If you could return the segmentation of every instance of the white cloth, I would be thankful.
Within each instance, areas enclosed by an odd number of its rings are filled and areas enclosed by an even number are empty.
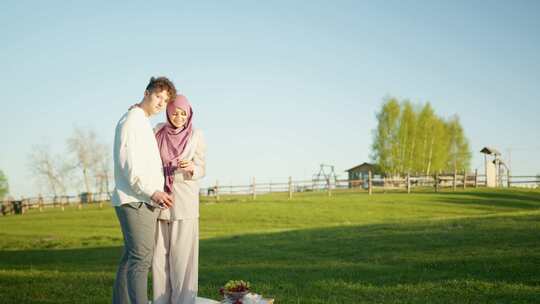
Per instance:
[[[142,109],[138,107],[135,107],[122,116],[117,125],[115,130],[114,153],[114,168],[115,186],[111,200],[113,206],[135,202],[150,202],[150,198],[155,191],[163,191],[164,180],[161,160],[156,139],[149,120]]]
[[[181,160],[189,160],[193,162],[194,166],[194,171],[193,176],[182,169],[178,169],[175,173],[172,193],[174,201],[173,206],[167,209],[161,210],[158,218],[164,220],[170,220],[195,219],[199,217],[199,194],[200,188],[198,180],[204,177],[206,165],[205,160],[207,147],[202,132],[195,128],[181,156]],[[156,133],[164,124],[160,124],[155,127]]]
[[[198,297],[197,296],[195,303],[196,304],[221,304],[221,302],[214,300],[206,298]],[[148,304],[154,304],[150,300]]]
[[[220,304],[220,302],[210,299],[206,298],[198,297],[197,296],[195,304]]]
[[[156,231],[156,242],[152,266],[153,284],[153,304],[195,304],[198,288],[198,262],[199,240],[199,224],[198,219],[187,219],[176,221],[165,221],[159,220]]]

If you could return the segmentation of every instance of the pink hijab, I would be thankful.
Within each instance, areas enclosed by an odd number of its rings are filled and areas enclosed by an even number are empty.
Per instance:
[[[166,111],[167,123],[156,133],[156,137],[162,161],[165,180],[164,192],[172,193],[172,187],[174,180],[174,173],[177,168],[177,163],[185,148],[193,132],[192,123],[193,112],[190,104],[186,97],[178,94],[175,100],[167,105]],[[177,107],[187,112],[187,120],[183,127],[177,128],[172,124],[169,118],[176,110]]]

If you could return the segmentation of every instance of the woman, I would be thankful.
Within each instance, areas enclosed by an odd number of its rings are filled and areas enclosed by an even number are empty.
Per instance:
[[[168,209],[162,209],[158,218],[155,249],[152,268],[153,280],[153,304],[170,303],[195,303],[198,286],[198,241],[199,189],[198,180],[205,175],[205,161],[206,145],[200,131],[192,127],[193,114],[191,106],[185,96],[178,95],[174,101],[168,104],[166,110],[167,122],[156,126],[155,133],[161,155],[165,180],[164,190],[172,195],[174,199],[174,205]]]

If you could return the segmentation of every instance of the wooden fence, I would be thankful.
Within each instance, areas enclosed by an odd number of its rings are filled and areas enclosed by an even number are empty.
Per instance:
[[[331,196],[336,193],[347,192],[364,192],[370,195],[374,193],[399,192],[410,193],[416,191],[443,191],[444,189],[453,191],[470,188],[486,187],[486,176],[475,173],[456,173],[450,174],[438,174],[427,176],[407,176],[386,177],[369,174],[365,178],[356,180],[342,179],[294,180],[290,176],[287,181],[279,182],[257,183],[255,178],[252,178],[250,183],[242,185],[221,185],[217,180],[214,186],[201,189],[201,196],[204,196],[206,201],[218,201],[229,198],[235,198],[240,195],[256,201],[258,194],[280,193],[293,200],[295,193],[310,192],[324,192]],[[60,208],[64,210],[69,206],[83,209],[85,205],[96,204],[101,208],[104,202],[110,201],[111,193],[84,193],[76,196],[57,196],[25,198],[0,202],[0,215],[15,214],[23,214],[30,209],[38,209],[42,211],[47,208]],[[526,186],[534,188],[540,188],[540,176],[506,176],[501,178],[498,183],[499,187],[505,187]]]
[[[83,194],[68,196],[69,195],[55,196],[41,196],[30,198],[22,198],[15,200],[5,200],[0,203],[0,215],[17,214],[23,214],[31,209],[39,209],[40,212],[47,208],[60,208],[63,212],[67,206],[77,206],[78,209],[83,209],[84,206],[90,204],[97,204],[101,209],[104,202],[110,201],[111,193],[81,193]]]
[[[446,189],[452,190],[482,187],[486,187],[486,179],[484,175],[479,175],[476,170],[474,173],[468,173],[438,174],[426,176],[411,176],[411,175],[391,177],[375,176],[370,173],[365,178],[353,180],[345,179],[299,180],[293,181],[291,177],[285,182],[256,183],[256,179],[252,178],[251,183],[242,185],[223,185],[216,181],[215,185],[210,187],[201,189],[201,195],[211,197],[218,201],[223,197],[233,197],[237,195],[247,195],[256,200],[258,194],[279,193],[288,194],[289,199],[293,199],[294,193],[303,192],[317,192],[326,191],[330,197],[333,192],[362,191],[371,194],[377,192],[403,192],[410,193],[414,191],[432,191],[437,192]],[[499,179],[499,187],[529,186],[535,188],[540,186],[540,176],[504,176]]]

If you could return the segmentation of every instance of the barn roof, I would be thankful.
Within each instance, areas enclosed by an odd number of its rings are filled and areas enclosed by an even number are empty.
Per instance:
[[[490,155],[492,154],[496,156],[499,155],[501,155],[501,153],[497,150],[493,148],[489,147],[485,147],[479,152],[484,153]]]
[[[362,168],[362,167],[366,167],[375,168],[376,166],[377,165],[373,164],[370,163],[365,162],[361,164],[346,170],[345,171],[347,172],[356,170]]]

